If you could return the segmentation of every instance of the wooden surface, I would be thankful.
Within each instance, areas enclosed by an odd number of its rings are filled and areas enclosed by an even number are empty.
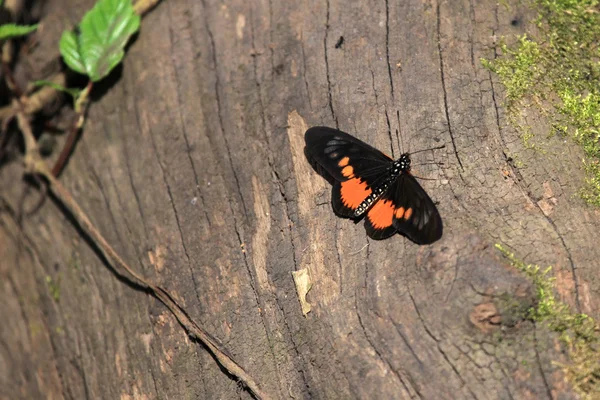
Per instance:
[[[118,253],[143,275],[169,289],[197,322],[214,335],[273,398],[575,399],[556,362],[566,362],[556,336],[513,311],[534,305],[530,282],[500,259],[492,244],[500,242],[527,262],[553,266],[561,298],[578,310],[599,317],[597,266],[600,220],[596,211],[584,205],[576,193],[582,184],[581,151],[571,142],[549,137],[543,121],[532,120],[533,129],[545,143],[546,152],[528,149],[506,122],[500,86],[478,60],[494,57],[494,44],[500,36],[521,33],[522,26],[510,22],[527,17],[526,10],[514,6],[510,11],[492,1],[241,1],[164,0],[143,21],[141,32],[129,49],[122,69],[99,87],[83,135],[61,179]],[[198,343],[192,342],[162,304],[114,277],[56,203],[48,199],[39,212],[18,224],[19,201],[26,186],[18,162],[0,168],[0,398],[223,399],[250,397]],[[397,157],[402,152],[446,144],[446,149],[414,155],[413,164],[435,160],[445,164],[415,167],[425,189],[438,204],[446,228],[442,239],[431,246],[418,246],[399,236],[383,241],[368,241],[362,225],[334,217],[330,204],[330,186],[310,168],[303,154],[303,132],[314,124],[338,127]],[[22,79],[38,79],[45,66],[56,62],[60,30],[78,20],[93,1],[51,0],[43,11],[44,31],[31,57],[34,67],[18,69]],[[313,285],[307,297],[313,308],[306,318],[302,315],[291,272],[308,267]],[[38,195],[31,189],[25,201],[34,204]]]

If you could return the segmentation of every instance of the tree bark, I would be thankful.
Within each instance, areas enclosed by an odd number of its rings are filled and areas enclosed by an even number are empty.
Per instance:
[[[559,293],[576,310],[598,317],[598,281],[594,275],[600,236],[599,216],[576,196],[583,179],[578,146],[558,138],[548,138],[550,153],[525,148],[517,133],[506,122],[501,88],[478,59],[494,57],[497,38],[522,32],[509,22],[528,13],[516,6],[509,10],[493,1],[260,1],[211,1],[173,0],[160,3],[143,21],[140,34],[128,49],[123,67],[95,89],[85,129],[60,179],[120,255],[144,276],[168,289],[198,323],[219,340],[272,398],[373,398],[476,399],[575,398],[557,363],[567,362],[555,335],[507,306],[506,299],[523,311],[536,303],[531,283],[501,259],[492,244],[501,243],[529,262],[553,266]],[[206,348],[192,341],[160,302],[117,279],[56,201],[47,200],[37,213],[18,221],[25,184],[21,164],[12,162],[0,168],[0,274],[1,278],[0,398],[250,398],[249,393],[220,368]],[[445,164],[415,167],[425,189],[438,202],[445,229],[443,239],[430,246],[418,246],[398,235],[382,242],[368,240],[362,226],[334,216],[330,206],[331,187],[309,165],[303,153],[303,133],[315,124],[336,127],[358,137],[393,156],[446,143],[445,150],[415,155],[413,162],[440,161]],[[56,61],[60,31],[75,24],[94,1],[51,0],[45,6],[40,44],[33,51],[28,79],[36,79],[41,67]],[[303,317],[291,272],[308,268],[313,286],[307,297],[313,311]],[[546,136],[546,126],[535,120],[533,132]],[[37,202],[36,192],[29,189],[26,204]]]

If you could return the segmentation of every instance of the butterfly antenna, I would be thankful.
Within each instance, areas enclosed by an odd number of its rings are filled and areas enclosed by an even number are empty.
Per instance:
[[[447,146],[445,144],[440,146],[424,149],[408,153],[410,155],[416,154],[422,152],[433,150],[443,149]]]
[[[428,162],[416,163],[412,164],[413,168],[414,166],[431,165],[436,165],[440,166],[444,165],[444,162],[438,161],[431,161],[433,162]]]
[[[396,130],[396,136],[398,141],[399,138],[400,153],[403,153],[405,150],[404,144],[403,137],[400,131],[400,112],[398,108],[396,111],[396,113],[398,126]]]
[[[439,179],[431,178],[426,178],[422,177],[412,174],[411,174],[413,177],[418,179],[422,180],[437,181]]]

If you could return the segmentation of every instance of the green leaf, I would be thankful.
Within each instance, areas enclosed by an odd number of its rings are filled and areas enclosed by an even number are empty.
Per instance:
[[[38,28],[38,25],[25,25],[9,24],[0,25],[0,40],[3,40],[12,38],[26,35],[34,31]]]
[[[79,48],[76,34],[71,31],[64,31],[61,37],[59,44],[59,49],[62,56],[66,64],[73,70],[77,72],[82,74],[86,74],[86,70],[81,56],[79,52]]]
[[[78,98],[82,91],[81,89],[75,88],[67,88],[54,82],[45,80],[39,80],[32,83],[36,86],[49,86],[55,89],[66,93],[70,95],[75,99]]]
[[[93,8],[85,14],[78,28],[78,33],[70,32],[63,34],[60,45],[61,53],[67,64],[76,71],[88,75],[93,82],[98,81],[107,76],[114,67],[120,63],[124,55],[124,48],[132,34],[138,31],[140,24],[140,16],[135,13],[132,5],[131,0],[99,0]]]

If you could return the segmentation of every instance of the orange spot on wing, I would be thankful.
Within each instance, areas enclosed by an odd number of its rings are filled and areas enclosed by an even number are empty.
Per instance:
[[[383,229],[387,228],[391,226],[394,213],[394,206],[392,201],[388,200],[378,200],[368,212],[368,217],[371,223],[375,229]]]
[[[366,183],[357,178],[354,178],[347,181],[342,182],[340,191],[342,203],[347,207],[353,210],[357,208],[360,204],[367,196],[371,194],[371,190]]]
[[[352,166],[347,166],[342,169],[342,175],[347,178],[352,178],[354,177],[353,168]]]
[[[338,162],[338,166],[340,167],[344,167],[348,165],[349,163],[349,157],[344,157]]]
[[[404,219],[407,220],[410,218],[413,212],[413,209],[412,208],[408,208],[405,212],[404,215]]]
[[[405,212],[405,209],[402,207],[400,207],[395,210],[395,215],[396,219],[401,219],[403,216]]]

